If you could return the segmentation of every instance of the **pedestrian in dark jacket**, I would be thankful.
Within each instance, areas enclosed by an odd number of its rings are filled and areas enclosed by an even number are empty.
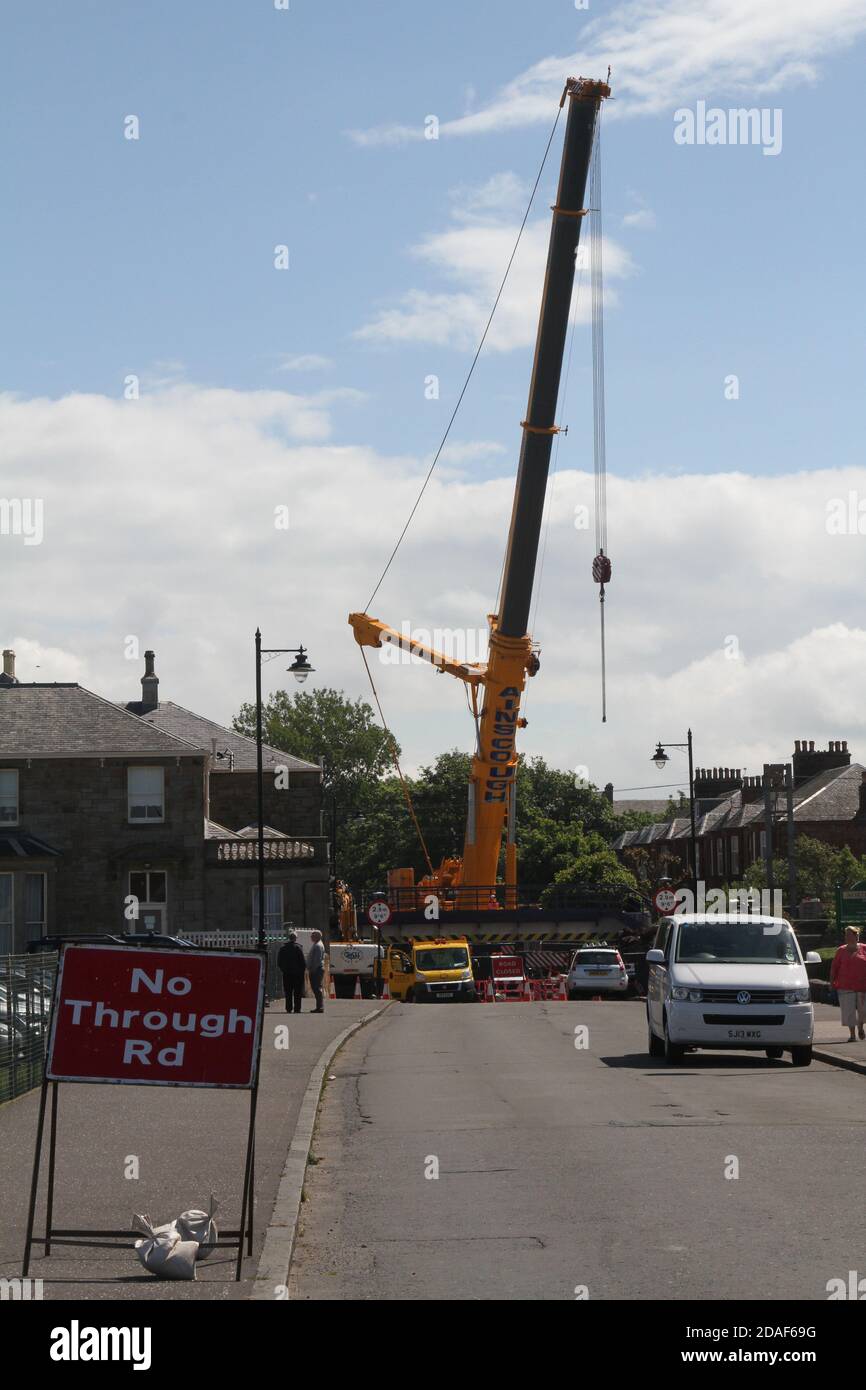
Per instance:
[[[324,975],[325,951],[320,931],[313,931],[311,935],[311,943],[306,962],[310,977],[310,981],[316,1001],[315,1013],[324,1013],[324,1007],[323,1001],[324,997],[323,985]]]
[[[303,996],[306,965],[303,949],[297,944],[297,938],[295,932],[290,932],[286,942],[280,949],[277,958],[277,964],[283,976],[287,1013],[302,1013],[301,1003]]]

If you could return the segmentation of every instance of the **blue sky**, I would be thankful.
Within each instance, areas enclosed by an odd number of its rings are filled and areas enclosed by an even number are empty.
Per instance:
[[[468,364],[473,325],[521,213],[573,54],[613,63],[614,96],[604,122],[605,228],[612,266],[606,324],[608,461],[613,476],[653,484],[658,512],[624,498],[608,522],[616,577],[628,592],[670,592],[678,571],[648,571],[661,549],[679,553],[680,576],[724,548],[742,519],[744,560],[705,648],[701,610],[669,618],[623,606],[635,638],[621,650],[621,669],[633,679],[642,632],[654,631],[640,693],[711,653],[763,596],[784,601],[747,642],[768,659],[830,623],[856,623],[861,560],[838,546],[828,563],[846,576],[807,622],[800,622],[812,580],[807,526],[799,571],[746,569],[754,552],[792,526],[790,475],[861,468],[863,347],[862,108],[866,6],[862,1],[657,0],[651,4],[481,3],[398,4],[225,2],[28,4],[7,0],[0,68],[0,147],[7,193],[0,266],[0,391],[9,394],[11,458],[31,471],[68,525],[48,529],[44,548],[0,556],[28,580],[6,622],[18,645],[56,653],[48,664],[114,695],[132,679],[110,653],[122,630],[175,655],[170,697],[201,706],[214,687],[224,628],[207,627],[216,600],[244,634],[263,612],[282,625],[279,585],[313,614],[330,656],[347,608],[364,603],[382,550],[402,526],[414,482],[437,443]],[[451,627],[482,623],[502,546],[540,290],[530,241],[512,308],[513,334],[484,356],[452,439],[465,448],[447,464],[428,533],[407,554],[414,597],[398,575],[379,616]],[[206,409],[212,388],[231,393],[217,413],[225,441],[262,391],[288,393],[290,417],[263,409],[253,431],[216,463],[204,433],[197,496],[208,490],[210,550],[182,581],[166,565],[130,576],[123,557],[141,552],[140,495],[124,500],[127,476],[151,471],[154,516],[182,506],[172,490],[185,456],[172,391],[190,403],[183,430]],[[563,615],[592,600],[586,556],[552,545],[546,644],[556,643],[563,691],[540,722],[537,751],[633,782],[634,755],[590,740],[562,648],[595,641],[592,609],[563,634]],[[783,109],[783,149],[776,158],[755,147],[682,147],[673,142],[674,110],[697,101]],[[245,524],[241,478],[264,486],[272,446],[282,450],[285,484],[305,536],[283,572],[250,537],[220,534]],[[578,324],[558,469],[592,468],[588,329]],[[454,711],[422,717],[397,681],[390,702],[405,718],[409,761],[423,761],[467,733]],[[729,473],[782,481],[754,503],[737,500],[721,535],[700,530],[713,508],[695,480]],[[128,373],[172,416],[127,439],[114,423]],[[715,761],[769,755],[779,720],[768,715],[765,728],[729,729]],[[498,511],[480,541],[458,521],[464,493],[489,483]],[[73,520],[75,488],[109,499],[114,535]],[[560,152],[556,141],[529,228],[543,246]],[[33,593],[51,591],[74,553],[80,586],[67,609]],[[360,694],[352,649],[341,650],[322,674]],[[199,623],[201,674],[180,671],[186,622]],[[240,680],[221,687],[208,713],[227,719],[247,692]],[[426,335],[420,319],[434,305],[456,328]],[[334,533],[336,497],[357,487],[356,503]],[[855,736],[816,710],[817,736]],[[415,138],[431,112],[444,126],[437,142]],[[310,436],[295,419],[305,401],[321,423]],[[290,247],[290,271],[273,270],[274,244]],[[194,501],[178,535],[192,535],[203,504]],[[126,115],[140,118],[140,140],[122,138]],[[725,401],[724,378],[739,375],[740,400]],[[440,400],[424,399],[427,375],[440,377]],[[640,513],[662,519],[640,544]],[[322,449],[319,461],[297,454],[299,438]],[[248,559],[242,578],[230,569],[235,545]],[[816,483],[818,510],[838,482]],[[671,702],[661,687],[653,727]],[[564,707],[575,727],[560,744]],[[570,493],[558,520],[566,537]]]

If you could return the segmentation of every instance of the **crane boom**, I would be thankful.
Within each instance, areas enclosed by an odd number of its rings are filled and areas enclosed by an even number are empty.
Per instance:
[[[584,199],[599,108],[611,90],[605,82],[580,78],[567,80],[562,102],[568,109],[556,203],[553,215],[526,417],[522,424],[523,433],[505,561],[500,612],[489,616],[489,657],[486,667],[467,668],[456,662],[437,661],[438,653],[425,654],[436,665],[470,685],[478,737],[470,771],[468,814],[462,866],[457,878],[450,860],[447,881],[471,892],[495,884],[504,829],[507,823],[506,884],[516,885],[516,849],[514,839],[514,790],[517,765],[516,730],[526,724],[519,712],[527,676],[535,675],[539,664],[527,631],[555,423],[557,403],[581,225],[585,213]],[[380,646],[382,638],[393,641],[397,633],[367,615],[355,613],[348,617],[360,645]],[[480,712],[477,701],[479,689],[483,696]]]

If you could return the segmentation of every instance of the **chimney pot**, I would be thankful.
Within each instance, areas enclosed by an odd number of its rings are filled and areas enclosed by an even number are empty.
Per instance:
[[[3,652],[3,675],[10,677],[14,682],[15,678],[15,652],[11,649],[5,649]]]
[[[848,749],[848,745],[847,740],[842,740],[842,751],[847,753]]]
[[[149,649],[145,654],[145,672],[141,679],[142,694],[141,705],[142,713],[146,713],[158,708],[159,702],[159,680],[155,673],[154,667],[155,653]]]
[[[809,743],[809,750],[810,752],[814,752],[814,740],[810,740]]]

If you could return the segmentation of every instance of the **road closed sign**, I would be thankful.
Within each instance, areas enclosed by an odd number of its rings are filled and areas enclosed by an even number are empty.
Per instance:
[[[263,958],[257,954],[82,945],[66,945],[62,951],[55,992],[46,1071],[48,1080],[230,1088],[251,1088],[255,1081],[264,994]]]

